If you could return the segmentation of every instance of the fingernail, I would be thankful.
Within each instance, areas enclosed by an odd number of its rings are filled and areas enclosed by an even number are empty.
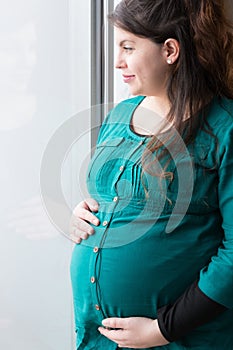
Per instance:
[[[107,321],[105,320],[103,320],[102,323],[102,325],[106,326],[107,325]]]
[[[99,221],[96,219],[94,219],[93,222],[93,224],[98,225]]]
[[[95,233],[94,229],[90,229],[89,231],[89,235],[93,235]]]

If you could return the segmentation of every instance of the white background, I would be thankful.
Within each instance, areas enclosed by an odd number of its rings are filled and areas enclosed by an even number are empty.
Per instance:
[[[122,75],[120,69],[115,69],[114,74],[114,101],[117,102],[125,99],[129,97],[130,97],[128,86],[123,82]],[[115,57],[114,61],[115,63],[117,52],[117,48],[115,44],[114,53]],[[114,0],[114,6],[116,6],[122,0]],[[114,41],[115,43],[115,40]]]
[[[0,154],[1,160],[0,185],[0,349],[9,350],[67,350],[74,349],[74,330],[72,308],[72,299],[69,275],[69,266],[72,247],[72,243],[56,230],[46,215],[42,205],[40,194],[40,166],[42,157],[48,143],[56,129],[77,112],[90,107],[90,1],[60,0],[9,0],[0,2]],[[81,199],[72,190],[76,184],[69,180],[74,177],[70,166],[70,174],[66,173],[66,195],[75,203]],[[88,150],[89,142],[86,137],[82,148]],[[85,122],[88,129],[90,123],[88,118]]]

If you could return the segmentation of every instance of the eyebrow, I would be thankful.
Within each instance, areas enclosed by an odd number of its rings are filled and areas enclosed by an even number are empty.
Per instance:
[[[135,41],[131,40],[125,40],[127,39],[123,40],[119,43],[120,48],[122,46],[127,42],[130,42],[135,44]]]

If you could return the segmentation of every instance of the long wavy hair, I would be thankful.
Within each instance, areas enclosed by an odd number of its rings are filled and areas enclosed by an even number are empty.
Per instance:
[[[172,71],[167,82],[167,93],[170,103],[170,110],[166,119],[174,126],[178,134],[182,135],[186,145],[193,141],[198,130],[204,124],[205,112],[211,100],[215,97],[224,97],[233,99],[233,36],[232,25],[227,18],[226,14],[227,10],[224,1],[218,0],[122,0],[109,17],[110,21],[116,26],[141,37],[148,38],[157,44],[162,44],[169,38],[175,38],[180,44],[180,54],[178,59],[172,66]],[[156,135],[151,140],[148,146],[150,153],[163,146]],[[184,115],[190,116],[184,123]]]

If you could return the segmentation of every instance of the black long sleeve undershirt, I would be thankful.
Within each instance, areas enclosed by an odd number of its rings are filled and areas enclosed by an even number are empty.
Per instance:
[[[170,342],[178,340],[197,327],[198,327],[213,320],[216,317],[227,309],[226,307],[214,301],[204,294],[199,288],[196,280],[184,293],[181,297],[176,300],[172,305],[167,305],[160,308],[157,316],[160,329],[164,337]]]

